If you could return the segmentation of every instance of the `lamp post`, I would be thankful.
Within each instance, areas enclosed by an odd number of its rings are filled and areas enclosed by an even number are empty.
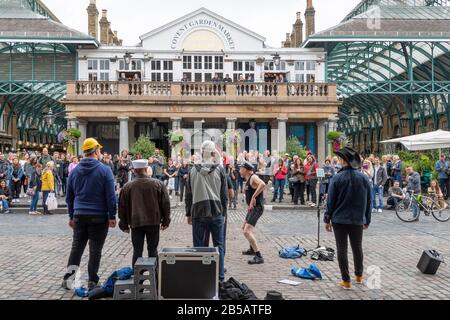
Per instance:
[[[124,56],[125,63],[128,65],[131,63],[132,55],[130,52],[126,51],[125,55]]]
[[[403,115],[400,120],[401,122],[401,127],[405,129],[406,128],[408,128],[409,122],[410,120],[408,116],[407,115]]]
[[[274,56],[273,54],[273,59],[274,65],[278,67],[279,66],[281,62],[281,58],[279,54],[277,53],[276,52]]]

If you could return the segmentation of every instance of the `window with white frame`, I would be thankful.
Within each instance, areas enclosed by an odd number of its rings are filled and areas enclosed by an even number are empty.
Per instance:
[[[173,82],[173,61],[169,60],[152,60],[150,65],[151,67],[151,81],[157,81]]]
[[[247,81],[254,81],[255,73],[255,62],[253,61],[234,61],[233,64],[233,81],[236,82],[240,81],[241,77],[241,76]]]
[[[279,65],[277,67],[273,61],[269,61],[264,63],[264,70],[267,71],[286,71],[286,62],[281,61]]]
[[[142,71],[142,68],[143,64],[141,60],[137,60],[133,59],[130,64],[127,64],[124,59],[120,59],[122,60],[119,60],[119,71]]]
[[[296,61],[295,64],[295,81],[298,82],[315,82],[316,80],[316,62],[314,61]]]
[[[206,56],[195,55],[193,56],[183,56],[183,79],[186,81],[192,81],[199,82],[203,81],[207,82],[212,81],[214,76],[217,75],[221,79],[223,78],[224,58],[223,56],[206,55]]]
[[[110,61],[106,59],[102,59],[96,60],[92,59],[88,60],[88,73],[89,81],[109,81],[109,79]]]

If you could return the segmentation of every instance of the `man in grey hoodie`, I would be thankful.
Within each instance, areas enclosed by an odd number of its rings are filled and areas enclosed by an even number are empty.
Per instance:
[[[189,223],[193,229],[193,241],[194,247],[204,247],[204,239],[208,229],[211,233],[214,247],[217,247],[219,251],[219,280],[224,282],[224,217],[226,214],[228,200],[227,195],[228,190],[226,174],[224,168],[220,166],[220,162],[216,159],[218,155],[213,141],[205,141],[202,145],[202,159],[201,163],[194,165],[190,171],[186,185],[186,194],[185,198],[186,214]]]

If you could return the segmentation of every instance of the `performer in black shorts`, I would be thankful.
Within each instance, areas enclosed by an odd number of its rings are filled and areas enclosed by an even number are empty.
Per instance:
[[[265,262],[259,250],[254,234],[254,229],[260,217],[262,216],[264,208],[263,193],[266,185],[254,172],[253,164],[246,161],[240,166],[240,176],[246,181],[245,190],[246,202],[248,206],[248,211],[243,228],[245,238],[247,239],[250,245],[250,249],[243,252],[243,255],[254,255],[253,259],[248,261],[249,264],[261,264]]]

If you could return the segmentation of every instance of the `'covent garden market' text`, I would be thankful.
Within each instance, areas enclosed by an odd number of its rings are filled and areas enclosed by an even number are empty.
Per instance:
[[[235,44],[233,39],[230,33],[224,25],[213,20],[202,19],[198,19],[189,22],[185,24],[180,28],[178,29],[173,38],[171,44],[171,49],[176,49],[179,41],[185,32],[193,28],[198,27],[205,26],[217,29],[224,35],[228,43],[230,49],[233,50],[235,49]]]

